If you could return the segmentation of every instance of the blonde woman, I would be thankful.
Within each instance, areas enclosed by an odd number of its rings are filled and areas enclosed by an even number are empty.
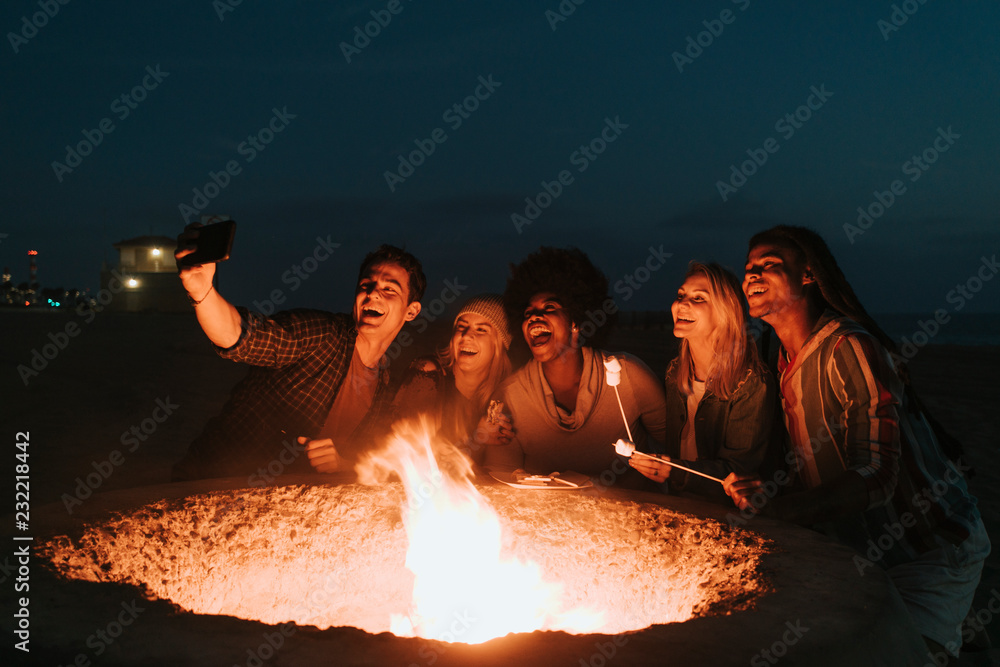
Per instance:
[[[671,306],[675,336],[680,339],[679,354],[668,367],[666,374],[666,458],[723,480],[731,473],[756,473],[769,454],[775,411],[776,390],[773,378],[760,362],[753,340],[747,334],[747,309],[740,283],[734,275],[717,264],[692,262]],[[662,483],[664,491],[692,493],[723,502],[729,500],[720,484],[657,461],[635,457],[629,463],[650,480]]]
[[[509,417],[503,414],[495,414],[492,420],[487,418],[490,399],[501,383],[511,373],[511,363],[508,352],[511,336],[501,297],[494,294],[485,294],[470,298],[462,307],[454,322],[452,335],[447,345],[434,357],[422,357],[413,362],[394,400],[397,418],[412,417],[419,413],[428,413],[434,416],[439,426],[438,435],[464,449],[477,464],[482,462],[486,446],[507,444],[513,433]]]

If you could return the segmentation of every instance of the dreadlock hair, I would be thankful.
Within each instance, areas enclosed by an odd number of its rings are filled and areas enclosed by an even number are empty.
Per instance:
[[[805,227],[779,225],[754,235],[749,241],[749,250],[762,243],[779,245],[796,251],[812,271],[819,294],[813,291],[807,293],[820,300],[821,305],[825,305],[860,324],[890,352],[896,371],[903,383],[910,411],[916,414],[923,414],[934,433],[942,450],[949,459],[959,462],[965,459],[962,444],[953,436],[926,410],[912,386],[905,359],[899,353],[895,343],[875,322],[863,307],[850,286],[825,242],[819,234]],[[965,476],[970,479],[975,473],[970,469]]]
[[[556,248],[543,246],[516,265],[510,264],[511,273],[502,297],[512,331],[520,330],[525,311],[532,297],[543,292],[553,293],[579,329],[581,345],[599,348],[605,343],[617,319],[617,307],[608,295],[609,284],[606,277],[581,250],[574,248]]]
[[[761,244],[779,245],[797,252],[800,259],[810,268],[815,279],[815,288],[805,293],[818,301],[819,305],[830,308],[860,324],[896,357],[897,345],[875,322],[861,304],[822,237],[816,232],[806,227],[780,225],[756,234],[750,239],[749,249]]]

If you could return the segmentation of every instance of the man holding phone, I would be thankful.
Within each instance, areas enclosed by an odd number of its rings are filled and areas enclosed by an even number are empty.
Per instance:
[[[352,314],[299,309],[278,312],[268,317],[231,304],[214,288],[215,262],[187,266],[183,258],[197,251],[198,226],[189,226],[178,239],[177,259],[180,277],[200,324],[221,357],[252,366],[246,378],[236,385],[221,414],[210,420],[203,433],[191,445],[185,457],[172,468],[173,481],[247,474],[267,480],[281,473],[310,471],[333,472],[341,468],[344,459],[352,460],[389,415],[388,364],[384,354],[404,324],[418,316],[426,281],[419,261],[406,251],[385,244],[366,256],[360,268]]]

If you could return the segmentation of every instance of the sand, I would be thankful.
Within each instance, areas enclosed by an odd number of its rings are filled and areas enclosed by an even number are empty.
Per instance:
[[[192,315],[100,313],[89,322],[73,313],[0,312],[4,344],[3,424],[6,437],[24,431],[30,432],[31,505],[64,501],[71,511],[88,501],[92,493],[168,482],[170,469],[211,415],[217,413],[245,369],[216,357]],[[1000,347],[927,346],[911,362],[917,389],[937,418],[963,442],[978,470],[971,484],[990,534],[999,536],[1000,500],[997,436],[1000,431],[1000,387],[994,379],[1000,375]],[[646,361],[660,375],[673,352],[668,332],[631,330],[618,333],[609,348],[631,352]],[[989,558],[973,609],[981,610],[993,643],[1000,648],[1000,622],[985,607],[992,596],[1000,596],[1000,553]],[[430,330],[399,357],[397,366],[437,342]],[[960,664],[1000,664],[1000,654],[996,648],[987,654],[969,655]],[[22,382],[17,366],[30,368],[35,350],[39,372]],[[16,461],[9,459],[12,473]]]

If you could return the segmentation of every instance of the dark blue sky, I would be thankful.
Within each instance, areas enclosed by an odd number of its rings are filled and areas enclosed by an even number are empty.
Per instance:
[[[404,244],[424,261],[432,295],[456,278],[470,292],[502,289],[508,266],[542,244],[579,246],[616,282],[646,263],[651,247],[673,255],[619,306],[631,309],[664,309],[689,259],[717,259],[740,271],[750,234],[775,222],[806,224],[823,233],[870,311],[923,312],[956,307],[948,293],[974,276],[1000,248],[1000,88],[1000,5],[973,1],[895,3],[907,20],[889,33],[894,3],[856,1],[803,6],[744,0],[657,5],[586,1],[553,29],[545,11],[558,11],[560,2],[481,3],[401,2],[399,14],[387,14],[387,2],[320,3],[246,0],[219,18],[217,1],[101,5],[71,1],[34,33],[22,23],[42,10],[37,1],[16,0],[0,9],[4,39],[0,110],[3,122],[0,264],[11,267],[16,283],[27,279],[27,249],[38,249],[42,284],[96,288],[99,265],[118,240],[151,233],[173,236],[185,225],[180,209],[232,160],[239,169],[203,212],[229,214],[240,222],[233,259],[221,269],[221,291],[236,303],[248,303],[281,288],[291,304],[341,308],[350,298],[356,267],[365,252],[381,242]],[[317,236],[342,245],[296,291],[282,275],[314,251]],[[437,130],[446,140],[391,191],[384,174]],[[533,223],[517,230],[511,218],[562,172],[569,183]],[[52,166],[106,119],[115,128],[70,172]],[[868,229],[849,240],[844,228],[898,180],[896,199]],[[342,48],[376,11],[392,20],[347,62]],[[1000,311],[999,279],[966,300],[965,311]],[[723,200],[718,183],[752,156],[765,161]],[[261,151],[244,142],[271,123],[275,109],[293,116]],[[609,120],[619,122],[601,154],[573,153],[600,137]],[[460,124],[447,111],[478,90],[481,97]],[[700,34],[704,47],[679,69],[677,59]],[[120,101],[145,80],[139,103]],[[905,164],[928,149],[934,164]]]

